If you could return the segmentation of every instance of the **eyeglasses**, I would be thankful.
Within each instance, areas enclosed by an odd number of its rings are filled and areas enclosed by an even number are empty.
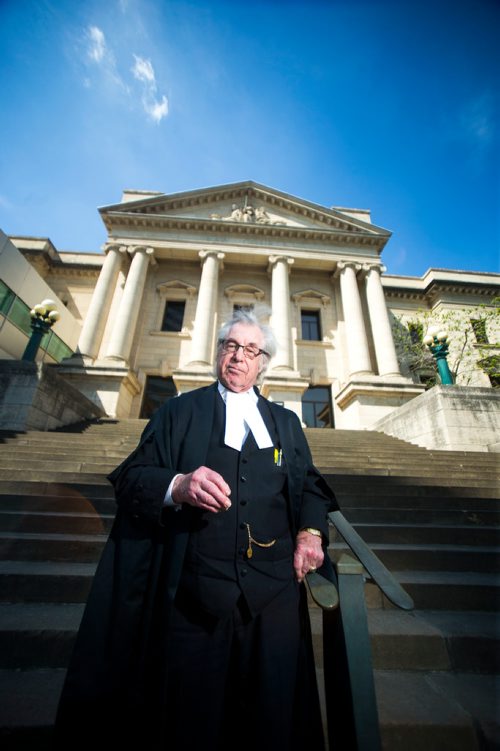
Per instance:
[[[221,348],[224,353],[229,354],[234,354],[241,348],[245,357],[251,361],[260,355],[265,355],[269,358],[269,353],[253,345],[242,345],[234,340],[230,339],[221,341]]]

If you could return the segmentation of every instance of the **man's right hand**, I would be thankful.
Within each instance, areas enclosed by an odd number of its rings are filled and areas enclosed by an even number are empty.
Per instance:
[[[231,502],[229,498],[230,488],[221,475],[207,467],[201,466],[191,473],[179,476],[175,479],[171,494],[173,502],[177,504],[186,503],[203,510],[215,513],[229,509]]]

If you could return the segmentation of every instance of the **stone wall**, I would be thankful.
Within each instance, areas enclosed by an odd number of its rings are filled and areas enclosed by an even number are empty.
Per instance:
[[[36,430],[49,430],[76,423],[86,419],[96,418],[104,415],[104,411],[88,399],[78,390],[58,375],[51,365],[29,362],[0,360],[0,429],[17,431]]]
[[[372,426],[374,429],[430,449],[477,451],[500,451],[500,392],[494,389],[439,385],[415,398]]]

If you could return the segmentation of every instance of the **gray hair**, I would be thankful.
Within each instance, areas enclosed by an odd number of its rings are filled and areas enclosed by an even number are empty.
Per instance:
[[[229,333],[232,327],[237,324],[241,324],[249,326],[257,326],[262,332],[264,339],[264,344],[263,348],[268,356],[264,355],[261,356],[262,366],[260,370],[262,376],[267,369],[270,361],[276,353],[278,348],[278,344],[272,328],[262,321],[263,318],[268,316],[269,310],[263,306],[256,309],[244,308],[240,308],[234,311],[231,317],[220,329],[217,338],[217,350],[219,352],[223,342],[227,339]]]

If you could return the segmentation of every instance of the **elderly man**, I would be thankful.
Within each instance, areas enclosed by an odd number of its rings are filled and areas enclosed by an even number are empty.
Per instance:
[[[332,571],[323,551],[328,539],[327,513],[337,508],[333,494],[314,467],[299,420],[293,413],[262,398],[254,386],[277,348],[272,331],[251,312],[237,311],[217,337],[217,383],[168,400],[150,421],[135,452],[110,475],[118,505],[117,516],[94,581],[60,703],[55,735],[62,744],[77,731],[80,742],[91,737],[96,724],[114,742],[138,743],[145,749],[221,751],[227,749],[322,749],[323,743],[311,640],[303,581],[306,574],[321,567],[328,577]]]

